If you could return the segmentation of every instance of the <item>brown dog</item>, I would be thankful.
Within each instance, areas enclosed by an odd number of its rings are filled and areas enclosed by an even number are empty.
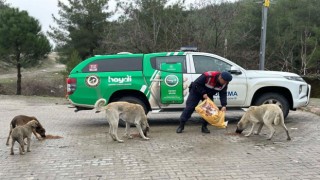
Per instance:
[[[11,139],[12,137],[11,153],[9,154],[14,155],[13,146],[14,148],[15,141],[16,141],[20,144],[19,149],[21,155],[23,155],[25,151],[24,146],[25,142],[24,141],[25,138],[27,138],[27,152],[30,152],[30,149],[31,135],[38,126],[39,125],[38,121],[34,120],[32,120],[27,123],[27,124],[20,126],[18,126],[12,130]]]
[[[9,145],[9,140],[13,129],[17,126],[21,126],[26,124],[30,121],[32,120],[36,120],[38,122],[38,126],[33,130],[33,132],[37,139],[40,140],[40,139],[37,135],[37,133],[41,135],[41,137],[45,138],[46,137],[45,132],[45,130],[40,123],[35,117],[31,117],[23,115],[19,115],[14,117],[10,124],[10,128],[9,135],[7,139],[6,145]]]

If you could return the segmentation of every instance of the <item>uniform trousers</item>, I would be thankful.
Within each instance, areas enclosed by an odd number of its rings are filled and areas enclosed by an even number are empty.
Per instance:
[[[203,97],[204,96],[197,91],[195,86],[191,86],[189,90],[189,95],[186,102],[186,107],[183,111],[180,117],[180,122],[185,123],[188,121],[194,111],[196,106],[197,106],[200,101],[200,100],[204,100]],[[202,124],[203,126],[207,126],[208,122],[202,119]],[[212,101],[212,96],[211,94],[210,97],[208,93],[208,98],[209,96]]]

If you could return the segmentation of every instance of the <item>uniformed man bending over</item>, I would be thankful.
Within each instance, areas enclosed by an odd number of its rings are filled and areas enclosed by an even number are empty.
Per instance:
[[[175,133],[181,133],[184,129],[185,124],[191,116],[199,102],[204,99],[209,98],[213,101],[213,96],[219,91],[220,101],[222,106],[221,111],[226,111],[227,99],[227,90],[229,82],[232,80],[232,76],[229,72],[209,71],[204,73],[200,76],[190,85],[189,90],[189,95],[186,102],[186,107],[183,111],[180,117],[180,124]],[[210,133],[207,127],[207,121],[203,120],[202,125],[201,131],[204,133]]]

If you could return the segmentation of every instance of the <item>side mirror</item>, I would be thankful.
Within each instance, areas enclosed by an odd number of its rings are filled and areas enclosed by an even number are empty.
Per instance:
[[[239,67],[232,66],[231,68],[232,69],[228,71],[232,74],[238,75],[242,74],[242,73]]]

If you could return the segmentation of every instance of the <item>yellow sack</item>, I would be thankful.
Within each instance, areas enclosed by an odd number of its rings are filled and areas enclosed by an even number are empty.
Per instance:
[[[198,114],[210,124],[219,128],[226,128],[228,122],[225,122],[225,113],[224,111],[220,111],[218,108],[210,98],[208,98],[205,100],[197,105],[195,109]]]

